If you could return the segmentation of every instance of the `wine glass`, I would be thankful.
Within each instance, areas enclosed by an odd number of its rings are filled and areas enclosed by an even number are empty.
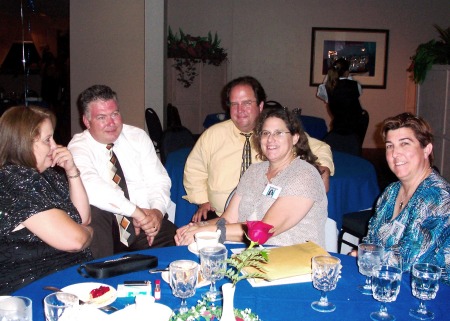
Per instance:
[[[179,313],[182,314],[188,311],[187,303],[186,302],[186,298],[191,297],[195,294],[198,276],[198,272],[199,266],[196,262],[189,260],[177,260],[170,263],[169,268],[170,285],[174,296],[181,298],[181,304],[179,309]]]
[[[359,268],[359,272],[366,277],[365,284],[358,286],[358,290],[362,293],[366,295],[372,295],[371,278],[374,267],[381,264],[382,257],[383,253],[383,248],[378,245],[370,243],[360,243],[358,246],[358,256],[357,263]]]
[[[401,254],[400,246],[396,244],[397,245],[394,245],[390,248],[384,250],[383,255],[382,261],[382,265],[386,265],[391,266],[398,268],[402,271],[403,271],[403,261],[402,252]]]
[[[210,288],[202,297],[206,298],[212,302],[220,300],[222,297],[221,291],[217,291],[216,286],[216,282],[224,277],[225,272],[226,268],[226,261],[228,252],[225,246],[221,244],[216,245],[218,246],[210,247],[205,247],[200,250],[200,256],[201,270],[203,278],[211,282]]]
[[[397,319],[392,315],[387,312],[386,304],[384,303],[395,301],[400,290],[402,272],[399,268],[391,266],[385,265],[378,265],[373,268],[372,279],[372,285],[373,297],[377,300],[381,302],[379,311],[370,313],[371,320],[378,321],[392,321]]]
[[[328,291],[335,290],[341,268],[340,259],[332,256],[316,256],[312,258],[312,274],[313,286],[317,289],[321,291],[321,297],[319,301],[315,301],[311,303],[311,307],[315,310],[321,312],[333,312],[336,308],[335,304],[329,302],[326,293]]]
[[[415,309],[410,309],[409,315],[415,318],[422,320],[433,319],[435,314],[427,309],[424,301],[434,299],[436,295],[439,288],[439,281],[441,274],[441,269],[437,266],[427,263],[418,263],[413,265],[412,270],[412,294],[420,300],[419,306]]]

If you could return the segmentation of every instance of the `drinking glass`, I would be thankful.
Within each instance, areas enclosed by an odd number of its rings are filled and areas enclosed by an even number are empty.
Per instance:
[[[398,268],[402,271],[403,271],[403,258],[400,249],[401,248],[397,245],[393,245],[392,247],[388,249],[383,251],[382,265],[386,265]]]
[[[174,296],[181,298],[181,304],[178,310],[180,314],[184,313],[188,311],[187,303],[186,302],[186,298],[191,297],[195,294],[198,276],[198,272],[199,266],[196,262],[189,260],[177,260],[170,263],[169,267],[170,285]]]
[[[17,320],[26,321],[32,321],[32,300],[26,297],[16,296],[11,297],[5,298],[0,301],[0,320],[5,321],[13,321]]]
[[[371,278],[374,267],[381,264],[382,257],[383,253],[383,248],[378,245],[370,243],[360,243],[358,246],[358,256],[357,263],[359,268],[359,272],[366,277],[365,284],[358,286],[358,290],[362,293],[366,295],[372,295]]]
[[[332,256],[316,256],[312,258],[312,276],[313,286],[317,289],[321,291],[321,297],[319,301],[315,301],[311,303],[311,307],[315,310],[321,312],[333,312],[336,308],[335,304],[329,302],[327,296],[326,292],[328,291],[335,290],[341,268],[340,259]]]
[[[397,319],[392,315],[387,312],[386,304],[384,303],[395,301],[400,290],[402,272],[399,268],[391,266],[385,265],[378,265],[373,268],[372,279],[372,285],[373,297],[377,300],[381,302],[379,311],[370,313],[371,320],[380,321],[393,321]]]
[[[203,278],[211,282],[210,288],[202,297],[206,298],[212,302],[222,299],[222,295],[221,291],[217,291],[216,286],[216,282],[224,277],[225,271],[226,269],[227,249],[221,244],[213,247],[205,247],[200,250],[200,256],[201,270]]]
[[[415,309],[410,309],[409,314],[411,316],[418,319],[423,320],[433,319],[435,314],[427,309],[424,300],[431,300],[435,298],[439,287],[439,281],[441,274],[441,269],[437,266],[427,263],[418,263],[413,265],[412,270],[412,294],[419,299],[420,302],[418,307]]]
[[[69,321],[73,320],[77,320],[78,315],[79,311],[79,300],[77,296],[73,294],[69,293],[61,292],[56,292],[46,296],[44,299],[44,310],[46,321],[54,321],[65,320]]]

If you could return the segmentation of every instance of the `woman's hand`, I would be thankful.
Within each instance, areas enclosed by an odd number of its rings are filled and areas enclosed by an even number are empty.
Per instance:
[[[199,222],[201,223],[189,223],[189,224],[178,229],[177,229],[176,233],[175,238],[176,245],[188,245],[194,242],[195,238],[194,237],[196,233],[203,231],[215,231],[217,226],[208,224],[204,224],[204,222]]]
[[[57,145],[56,149],[53,152],[53,160],[52,167],[56,166],[57,165],[63,168],[68,176],[73,176],[77,175],[78,171],[75,164],[73,160],[73,157],[69,150],[65,147],[61,145]]]

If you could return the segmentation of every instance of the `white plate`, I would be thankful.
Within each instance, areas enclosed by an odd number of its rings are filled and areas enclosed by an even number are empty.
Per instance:
[[[168,306],[161,304],[157,303],[153,303],[140,308],[139,308],[134,304],[128,306],[120,310],[113,313],[108,316],[108,320],[122,321],[126,320],[141,321],[147,321],[151,319],[153,321],[168,321],[172,314],[172,310]]]
[[[170,284],[169,279],[169,272],[167,271],[165,271],[161,273],[161,276],[162,278],[165,282]],[[208,285],[210,285],[210,281],[204,280],[200,281],[202,282],[198,282],[196,288],[199,288]],[[200,275],[200,272],[199,273]]]
[[[194,242],[188,245],[188,250],[192,253],[198,256],[199,256],[199,252],[197,248],[197,244]]]
[[[117,293],[116,289],[106,284],[99,283],[93,282],[86,282],[84,283],[79,283],[68,286],[61,289],[64,293],[65,292],[71,293],[77,295],[79,299],[85,301],[85,302],[89,301],[90,297],[90,292],[94,289],[98,288],[101,286],[108,286],[110,289],[112,295],[110,299],[101,303],[90,303],[90,305],[97,307],[102,307],[110,304],[114,302],[117,297]]]

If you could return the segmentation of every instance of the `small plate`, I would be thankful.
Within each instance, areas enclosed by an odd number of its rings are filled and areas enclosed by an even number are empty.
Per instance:
[[[61,289],[64,293],[65,292],[71,293],[77,295],[80,300],[87,302],[90,300],[90,292],[94,289],[98,288],[101,286],[105,286],[109,287],[112,295],[111,298],[106,301],[99,303],[89,303],[90,305],[98,308],[106,306],[114,302],[117,297],[117,293],[116,289],[106,284],[99,283],[93,282],[86,282],[84,283],[79,283],[67,286]]]
[[[192,253],[198,256],[199,256],[199,252],[197,248],[197,244],[194,242],[188,245],[188,250]]]
[[[203,286],[210,285],[210,281],[206,280],[205,281],[202,277],[201,280],[201,281],[197,283],[197,284],[196,288],[205,287]],[[167,271],[165,271],[161,273],[161,276],[162,278],[165,282],[170,284],[169,279],[169,272]],[[199,276],[201,277],[201,272],[199,272]]]
[[[156,303],[151,303],[153,304],[143,306],[142,309],[134,304],[127,306],[123,309],[120,310],[113,313],[108,316],[108,320],[123,321],[123,320],[144,321],[150,320],[149,317],[150,315],[152,321],[168,321],[170,318],[173,312],[168,306],[162,304]]]

